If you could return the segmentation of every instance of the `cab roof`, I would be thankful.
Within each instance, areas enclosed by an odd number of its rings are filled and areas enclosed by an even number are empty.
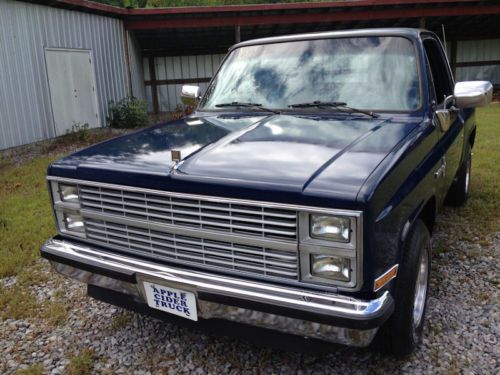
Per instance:
[[[282,36],[270,37],[255,39],[246,41],[233,45],[230,50],[241,47],[253,45],[287,42],[296,41],[316,39],[338,38],[359,37],[391,36],[399,36],[408,38],[414,40],[418,39],[421,33],[431,33],[428,31],[423,29],[413,28],[370,28],[368,29],[359,29],[351,30],[333,31],[309,33],[298,34]]]

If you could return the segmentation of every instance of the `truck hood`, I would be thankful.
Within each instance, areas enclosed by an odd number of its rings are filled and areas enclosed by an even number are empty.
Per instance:
[[[364,181],[383,159],[422,119],[414,117],[387,117],[373,118],[362,115],[333,114],[329,115],[266,115],[262,116],[220,115],[197,116],[158,125],[142,131],[124,136],[90,147],[60,160],[50,167],[49,174],[60,176],[125,184],[145,185],[146,175],[162,179],[161,188],[175,190],[180,181],[202,182],[211,184],[248,186],[263,190],[268,189],[315,195],[334,196],[347,200],[355,198]],[[174,162],[171,157],[171,150],[181,151],[181,162]]]

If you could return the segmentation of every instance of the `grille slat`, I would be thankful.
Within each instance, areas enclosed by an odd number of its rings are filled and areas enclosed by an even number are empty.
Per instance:
[[[212,198],[189,198],[157,194],[150,192],[138,193],[117,188],[102,187],[82,184],[79,188],[82,211],[86,225],[87,236],[89,240],[138,256],[182,263],[212,269],[226,270],[260,277],[298,280],[297,225],[297,211],[243,203],[219,202]],[[199,229],[201,233],[221,233],[221,240],[213,235],[196,237],[197,233],[193,229]],[[290,243],[291,249],[285,250],[275,242]],[[186,228],[184,232],[172,230],[168,228]],[[242,235],[247,240],[238,243]],[[252,238],[260,239],[260,243],[256,240],[248,241]],[[273,249],[273,241],[278,248]]]
[[[297,233],[297,212],[269,208],[250,206],[223,204],[197,199],[192,200],[173,198],[167,196],[163,197],[145,193],[137,194],[126,193],[120,190],[102,189],[98,187],[80,186],[82,208],[123,216],[129,216],[147,221],[156,221],[170,223],[181,226],[218,230],[235,233],[242,233],[266,238],[266,237],[290,241],[296,241]],[[192,210],[179,208],[177,206],[193,208]],[[218,214],[210,213],[215,210]]]
[[[124,251],[143,256],[158,256],[166,260],[181,260],[185,263],[192,263],[198,265],[207,265],[220,268],[226,268],[245,272],[292,279],[297,279],[297,254],[285,255],[263,248],[250,249],[246,246],[218,241],[214,241],[198,238],[194,238],[165,233],[161,237],[169,242],[163,242],[157,231],[145,231],[139,228],[126,225],[120,228],[113,223],[104,222],[86,218],[86,228],[88,238],[103,243],[117,246]]]

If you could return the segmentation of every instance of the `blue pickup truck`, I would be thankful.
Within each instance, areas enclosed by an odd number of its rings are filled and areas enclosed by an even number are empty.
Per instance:
[[[492,96],[492,84],[482,81],[454,83],[443,47],[434,33],[415,29],[372,29],[297,35],[251,40],[233,46],[202,96],[197,86],[183,86],[181,99],[196,110],[186,118],[165,123],[101,143],[58,160],[48,167],[48,183],[59,234],[42,245],[41,253],[58,272],[88,284],[89,296],[156,317],[203,326],[222,319],[353,346],[368,346],[377,335],[394,356],[410,353],[422,337],[431,265],[431,241],[436,215],[442,204],[461,205],[468,199],[471,171],[471,155],[476,133],[474,107],[488,105]]]

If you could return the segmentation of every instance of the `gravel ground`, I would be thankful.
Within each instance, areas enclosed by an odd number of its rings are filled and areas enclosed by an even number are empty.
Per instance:
[[[447,251],[434,255],[427,325],[423,345],[410,357],[400,360],[385,356],[373,349],[358,349],[343,347],[318,355],[305,355],[289,351],[250,344],[242,340],[224,337],[215,337],[139,315],[85,297],[85,286],[51,273],[50,281],[42,286],[31,286],[31,292],[40,302],[58,296],[73,306],[66,322],[54,329],[42,321],[0,320],[0,373],[10,374],[34,364],[41,363],[48,374],[64,374],[71,357],[89,348],[94,352],[93,373],[159,374],[191,373],[196,374],[245,373],[299,374],[304,373],[396,373],[500,374],[500,350],[499,269],[500,231],[487,247],[465,242],[455,242]],[[13,277],[0,280],[3,286],[12,286],[17,281]],[[441,241],[449,235],[438,230],[435,236],[435,244]],[[52,272],[44,262],[43,272]]]

